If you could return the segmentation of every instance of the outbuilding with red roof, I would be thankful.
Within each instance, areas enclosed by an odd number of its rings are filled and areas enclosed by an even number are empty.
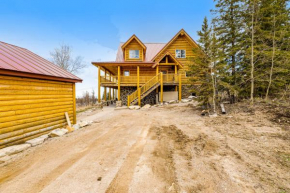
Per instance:
[[[47,133],[54,129],[63,127],[67,124],[64,112],[68,112],[71,122],[76,123],[75,87],[75,83],[82,82],[82,80],[76,76],[55,65],[47,60],[24,48],[2,42],[0,42],[0,148],[7,146],[24,142],[28,140]]]

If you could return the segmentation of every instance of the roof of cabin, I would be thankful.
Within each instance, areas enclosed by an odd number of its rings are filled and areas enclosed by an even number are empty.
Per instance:
[[[146,51],[145,60],[144,62],[151,62],[152,58],[167,44],[165,43],[145,43],[143,44],[147,47]],[[117,54],[116,61],[117,62],[124,62],[124,60],[122,46],[125,43],[120,43]]]
[[[123,44],[122,46],[121,46],[123,50],[134,38],[143,48],[144,49],[146,50],[147,48],[145,44],[134,34],[124,43]]]
[[[0,41],[0,74],[7,75],[11,75],[23,77],[37,78],[42,79],[62,81],[71,82],[82,82],[82,80],[76,76],[59,67],[45,59],[30,51],[26,49]]]

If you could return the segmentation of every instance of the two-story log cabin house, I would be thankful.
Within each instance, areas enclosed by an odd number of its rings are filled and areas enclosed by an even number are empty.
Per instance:
[[[117,96],[117,106],[123,105],[146,104],[152,104],[168,100],[177,99],[181,100],[182,97],[187,97],[191,94],[188,88],[188,79],[186,75],[190,62],[189,58],[194,56],[194,50],[197,46],[196,42],[182,29],[167,43],[144,43],[135,35],[131,36],[125,43],[121,43],[117,51],[116,61],[108,62],[92,62],[92,64],[98,67],[98,102],[101,103],[101,94],[100,90],[101,86],[105,88],[105,100],[109,88],[109,100],[115,99]],[[100,72],[104,70],[104,74]]]

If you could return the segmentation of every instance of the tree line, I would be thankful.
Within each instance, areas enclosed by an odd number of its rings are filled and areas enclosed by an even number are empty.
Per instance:
[[[97,101],[98,100],[94,90],[92,88],[92,92],[91,93],[88,91],[83,92],[83,95],[76,98],[76,104],[79,106],[93,106]]]
[[[82,96],[77,97],[76,100],[76,104],[79,106],[92,106],[96,104],[98,100],[98,98],[94,90],[93,91],[93,88],[91,92],[87,91],[84,91],[82,95]],[[107,91],[106,97],[105,96],[105,92],[103,92],[101,100],[102,99],[104,102],[105,98],[106,98],[107,102],[109,99],[109,94],[110,94],[108,90]],[[111,96],[111,100],[114,100],[113,96]]]
[[[249,99],[252,105],[256,97],[266,100],[277,98],[278,99],[289,100],[290,96],[290,36],[290,21],[289,0],[215,0],[215,8],[211,12],[213,18],[210,23],[206,17],[203,22],[202,28],[198,33],[199,38],[198,42],[200,47],[195,49],[196,56],[190,59],[192,62],[189,72],[192,75],[191,82],[196,85],[195,91],[199,96],[199,100],[204,104],[213,106],[214,112],[216,103],[225,100],[229,100],[232,104],[242,99]]]

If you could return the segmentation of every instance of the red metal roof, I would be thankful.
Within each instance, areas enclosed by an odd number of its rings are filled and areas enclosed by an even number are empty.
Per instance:
[[[153,62],[151,61],[154,56],[167,44],[165,43],[145,43],[143,44],[147,47],[146,51],[145,60],[144,62]],[[116,61],[117,62],[124,62],[124,60],[122,46],[125,43],[120,43],[117,54]]]
[[[82,82],[82,80],[76,76],[68,72],[52,63],[47,60],[24,48],[2,42],[0,40],[0,74],[8,75],[12,75],[24,77],[32,77],[44,79],[53,80],[72,82]]]

